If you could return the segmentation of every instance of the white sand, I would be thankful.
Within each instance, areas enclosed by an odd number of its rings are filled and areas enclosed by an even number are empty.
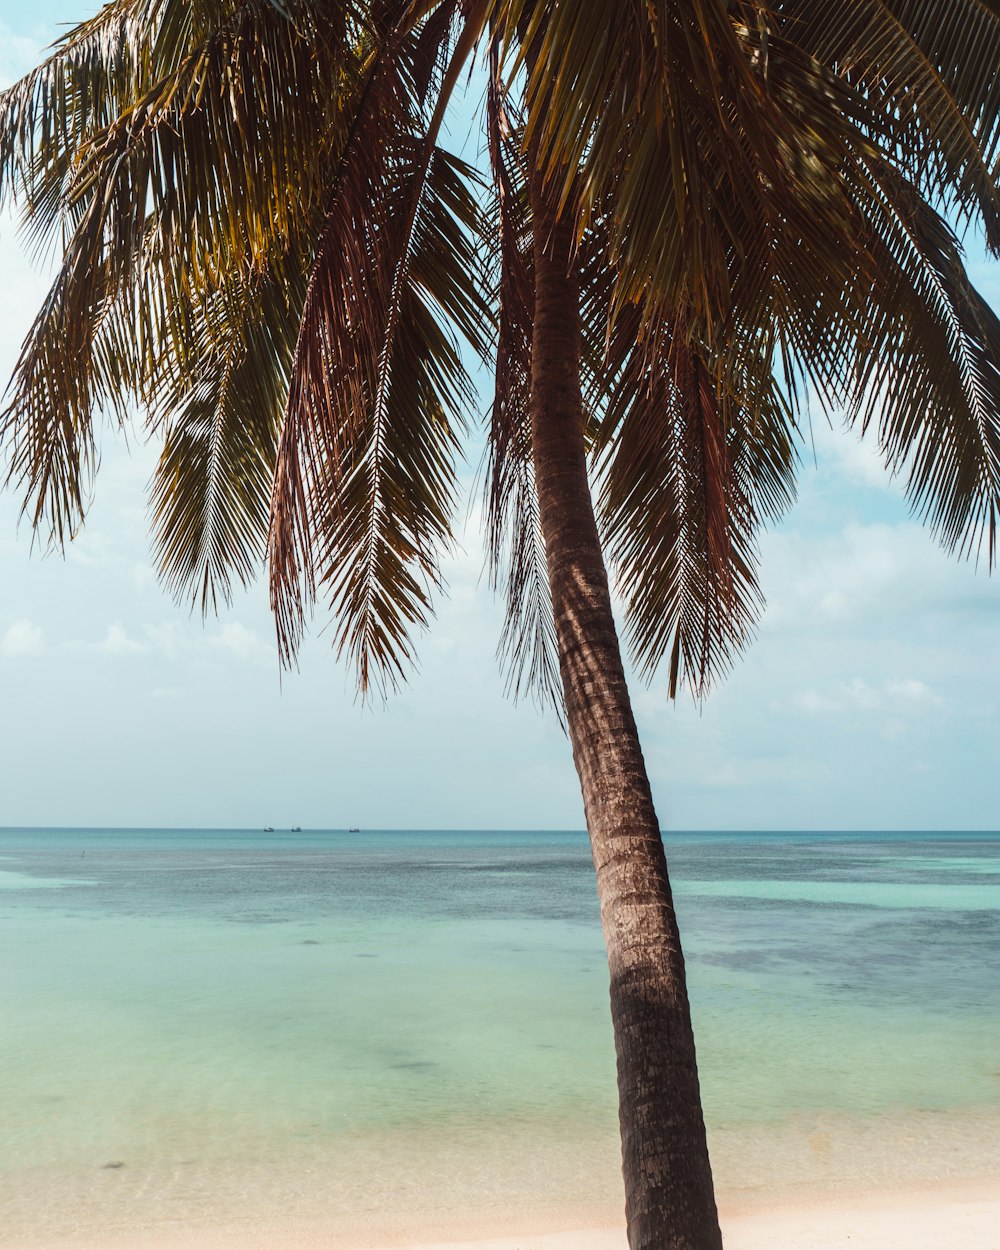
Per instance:
[[[902,1203],[888,1202],[877,1207],[805,1208],[764,1211],[723,1220],[725,1250],[1000,1250],[1000,1197],[975,1201],[912,1200]],[[562,1233],[466,1242],[440,1242],[411,1247],[411,1250],[627,1250],[624,1234],[619,1230],[581,1230]]]
[[[1000,1177],[995,1185],[951,1188],[945,1190],[862,1196],[781,1206],[722,1216],[725,1250],[1000,1250]],[[590,1229],[470,1241],[433,1242],[410,1246],[409,1250],[627,1250],[622,1229]]]
[[[776,1210],[735,1217],[726,1222],[726,1250],[911,1250],[1000,1250],[1000,1186],[974,1197],[935,1197],[931,1194],[889,1198],[853,1205]]]
[[[1000,1250],[1000,1175],[995,1180],[943,1188],[824,1197],[776,1204],[761,1194],[759,1209],[747,1209],[747,1199],[737,1199],[735,1209],[722,1207],[725,1250]],[[4,1244],[20,1250],[627,1250],[624,1229],[588,1222],[586,1227],[558,1229],[558,1216],[511,1212],[507,1218],[491,1215],[487,1224],[451,1225],[444,1240],[430,1240],[418,1230],[400,1227],[393,1233],[310,1224],[305,1226],[237,1224],[213,1228],[176,1227],[143,1233],[110,1231],[106,1234]]]

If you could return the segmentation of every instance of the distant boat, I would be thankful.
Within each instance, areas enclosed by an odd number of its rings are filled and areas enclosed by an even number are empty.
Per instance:
[[[274,827],[268,826],[264,828],[264,832],[274,832]]]
[[[302,831],[302,827],[300,826],[295,826],[290,830],[293,832],[300,832]]]
[[[348,832],[355,833],[360,831],[359,827],[352,827],[348,829]]]

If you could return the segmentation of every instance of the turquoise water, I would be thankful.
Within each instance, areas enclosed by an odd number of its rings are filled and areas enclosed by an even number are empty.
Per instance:
[[[446,1209],[453,1204],[614,1202],[618,1184],[613,1054],[595,889],[586,838],[578,833],[259,833],[250,831],[0,830],[0,1178],[6,1235],[76,1231],[111,1219],[123,1228],[293,1206],[299,1215]],[[688,960],[705,1102],[721,1183],[730,1187],[952,1175],[994,1165],[1000,1100],[1000,838],[983,834],[678,835],[666,839]]]

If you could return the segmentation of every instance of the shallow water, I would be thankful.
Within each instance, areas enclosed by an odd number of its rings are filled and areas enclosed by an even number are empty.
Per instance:
[[[453,1203],[614,1201],[618,1184],[613,1054],[595,889],[586,838],[577,833],[275,833],[200,831],[7,831],[0,831],[0,1106],[0,1195],[8,1236],[118,1221],[123,1227],[293,1203],[297,1213],[445,1207]],[[722,1182],[731,1187],[880,1178],[949,1176],[991,1166],[1000,1111],[1000,838],[983,835],[835,835],[672,835],[667,841],[688,962],[706,1110]]]

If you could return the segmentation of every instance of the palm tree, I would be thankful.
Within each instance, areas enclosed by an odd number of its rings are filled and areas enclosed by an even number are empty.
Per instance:
[[[159,565],[168,588],[210,609],[268,560],[281,655],[292,662],[314,601],[325,600],[336,623],[336,648],[356,665],[362,689],[389,690],[404,677],[416,632],[428,622],[456,494],[454,461],[473,390],[458,339],[495,364],[487,493],[491,565],[509,606],[501,647],[515,689],[551,693],[564,715],[583,792],[607,943],[618,1063],[627,1219],[632,1250],[716,1250],[720,1245],[683,967],[662,842],[624,678],[605,561],[614,571],[633,655],[647,675],[666,660],[671,694],[686,682],[700,696],[750,638],[759,609],[756,536],[790,504],[806,397],[871,433],[920,514],[949,550],[994,559],[1000,483],[1000,322],[968,282],[956,231],[977,225],[1000,251],[1000,4],[995,0],[635,0],[377,0],[113,0],[0,99],[0,195],[19,203],[32,243],[63,258],[17,364],[2,431],[31,522],[58,546],[81,524],[95,466],[94,413],[125,424],[137,406],[165,445],[152,489]],[[438,145],[442,117],[462,70],[478,48],[487,62],[488,196],[474,170]]]

